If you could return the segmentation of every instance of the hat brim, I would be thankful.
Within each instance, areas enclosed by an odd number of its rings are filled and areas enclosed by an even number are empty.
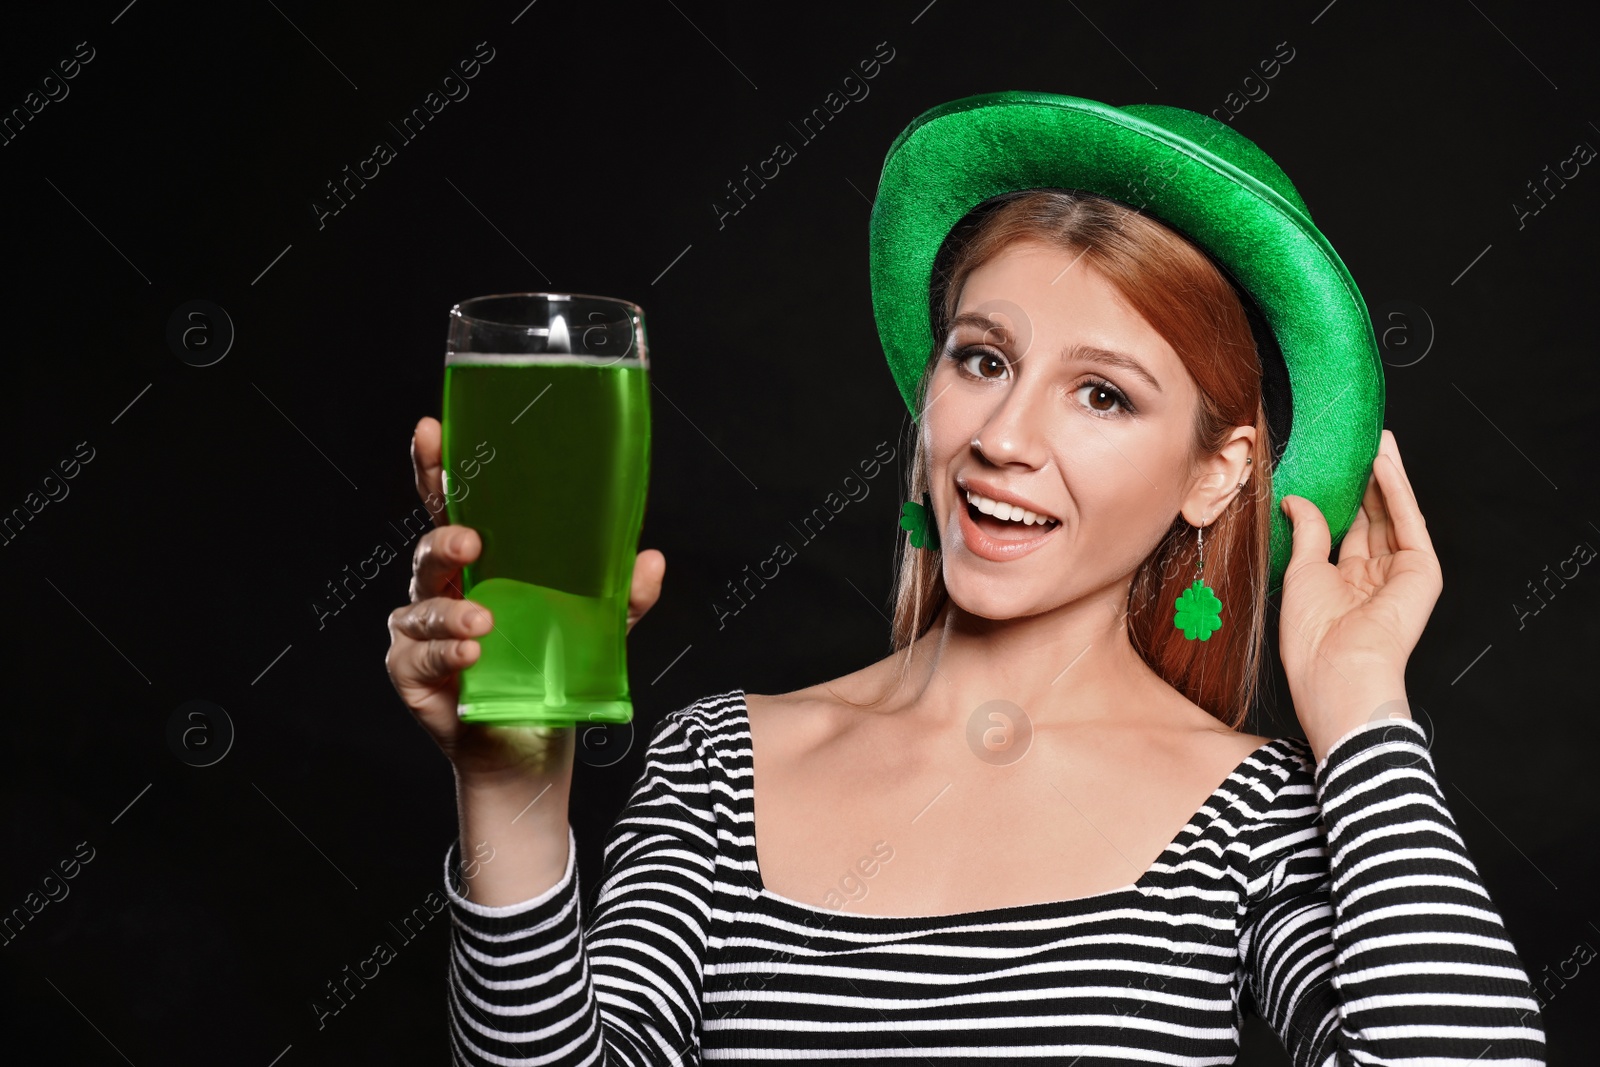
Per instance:
[[[1335,543],[1347,532],[1359,509],[1381,438],[1385,395],[1382,366],[1369,314],[1350,273],[1300,204],[1190,138],[1166,129],[1157,116],[1176,110],[1149,105],[1124,109],[1076,97],[1034,92],[1002,92],[966,98],[925,111],[900,134],[887,154],[870,220],[870,271],[874,313],[890,370],[914,419],[916,390],[933,346],[928,300],[933,263],[946,236],[973,207],[999,194],[1033,188],[1073,187],[1128,203],[1180,232],[1210,254],[1254,297],[1281,349],[1294,395],[1290,438],[1273,473],[1269,591],[1278,591],[1292,548],[1291,529],[1278,504],[1286,494],[1303,496],[1320,507]]]

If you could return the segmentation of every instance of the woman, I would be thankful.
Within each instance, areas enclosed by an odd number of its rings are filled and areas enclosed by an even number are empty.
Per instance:
[[[445,865],[454,918],[450,1000],[454,1052],[461,1063],[674,1063],[681,1059],[1229,1063],[1245,1010],[1261,1013],[1299,1064],[1396,1062],[1543,1063],[1543,1032],[1525,972],[1453,824],[1407,701],[1403,671],[1442,587],[1439,566],[1391,433],[1381,431],[1382,383],[1361,299],[1277,166],[1230,128],[1179,109],[1115,107],[1051,94],[1006,93],[961,100],[921,115],[891,147],[873,214],[873,294],[892,373],[918,424],[892,655],[836,680],[777,697],[728,690],[666,715],[650,737],[644,773],[608,844],[594,913],[581,917],[567,806],[573,734],[484,729],[455,719],[455,678],[493,622],[448,586],[480,548],[474,531],[440,525],[419,544],[411,603],[393,612],[388,666],[398,692],[455,765],[462,832]],[[1256,691],[1268,593],[1281,576],[1280,654],[1306,741],[1239,733]],[[424,418],[412,441],[419,493],[439,500],[439,425]],[[629,626],[657,600],[665,559],[646,549],[635,567]],[[1343,527],[1337,566],[1325,511]],[[1276,539],[1275,493],[1293,531]]]

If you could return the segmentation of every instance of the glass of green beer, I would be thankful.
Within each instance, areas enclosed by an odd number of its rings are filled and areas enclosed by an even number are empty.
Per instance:
[[[490,609],[494,628],[480,639],[481,657],[460,673],[458,712],[461,720],[511,726],[559,727],[583,723],[630,723],[633,714],[624,646],[629,593],[647,495],[651,439],[647,348],[642,308],[624,300],[580,294],[520,293],[476,297],[452,307],[443,387],[442,464],[448,521],[478,531],[483,551],[462,573],[463,595]]]

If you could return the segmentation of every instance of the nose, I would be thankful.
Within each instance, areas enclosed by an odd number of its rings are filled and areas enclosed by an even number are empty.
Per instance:
[[[1024,374],[1003,392],[971,441],[971,447],[995,466],[1019,463],[1036,469],[1043,464],[1046,448],[1048,422],[1052,414],[1046,381],[1036,375],[1031,385]]]

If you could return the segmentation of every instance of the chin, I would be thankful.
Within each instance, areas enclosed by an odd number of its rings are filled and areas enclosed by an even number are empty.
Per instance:
[[[1019,573],[1017,578],[998,576],[985,576],[969,573],[955,575],[948,565],[944,576],[946,592],[953,605],[969,615],[995,621],[1029,617],[1050,609],[1038,601],[1039,586],[1036,581],[1017,580],[1026,577]]]

